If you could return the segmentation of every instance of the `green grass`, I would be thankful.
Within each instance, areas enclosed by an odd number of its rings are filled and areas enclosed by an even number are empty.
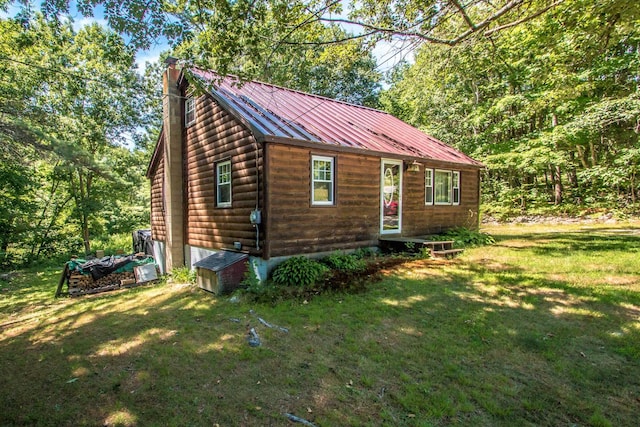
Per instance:
[[[640,225],[634,223],[611,226],[498,226],[485,229],[496,238],[496,245],[466,250],[456,261],[416,260],[391,269],[365,293],[320,295],[306,302],[288,301],[275,305],[236,303],[204,293],[191,285],[161,284],[73,299],[53,299],[59,272],[27,270],[9,284],[0,281],[0,425],[222,425],[290,425],[284,414],[289,412],[321,426],[553,425],[638,425],[640,405]],[[247,329],[255,327],[263,343],[259,348],[247,345]],[[257,317],[289,329],[288,333],[262,326]]]

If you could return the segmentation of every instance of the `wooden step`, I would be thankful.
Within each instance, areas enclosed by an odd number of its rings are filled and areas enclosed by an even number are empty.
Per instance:
[[[394,237],[387,236],[379,238],[380,246],[394,250],[411,250],[415,251],[420,248],[426,248],[432,251],[443,251],[452,250],[453,248],[454,241],[450,240],[431,240],[427,237],[402,237],[398,236]]]
[[[454,241],[423,241],[422,244],[423,246],[431,248],[433,250],[437,249],[442,250],[447,250],[452,249],[452,248]]]
[[[450,258],[455,256],[464,251],[464,249],[455,249],[437,250],[433,250],[432,248],[431,253],[432,257],[436,258],[437,257],[441,257]]]

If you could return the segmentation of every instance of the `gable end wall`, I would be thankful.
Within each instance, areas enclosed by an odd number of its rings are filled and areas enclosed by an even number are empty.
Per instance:
[[[185,130],[185,244],[208,249],[232,248],[236,241],[241,242],[243,250],[247,250],[253,254],[260,254],[256,247],[256,230],[249,222],[250,213],[256,207],[257,189],[259,180],[256,176],[256,162],[260,171],[262,167],[262,150],[260,146],[256,156],[256,141],[247,128],[209,97],[201,96],[196,103],[196,123]],[[230,159],[232,170],[232,206],[227,208],[216,207],[216,163]],[[262,199],[258,204],[262,206]]]

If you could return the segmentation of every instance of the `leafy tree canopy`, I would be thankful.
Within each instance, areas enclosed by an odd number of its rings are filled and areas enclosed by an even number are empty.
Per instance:
[[[0,172],[0,192],[9,195],[0,202],[0,251],[7,263],[7,250],[10,245],[19,245],[25,258],[41,254],[55,240],[51,237],[59,232],[65,237],[81,235],[88,252],[90,235],[103,229],[107,225],[101,212],[108,206],[116,206],[130,200],[134,186],[143,182],[142,172],[132,173],[140,163],[135,154],[121,146],[130,142],[145,122],[147,114],[140,78],[135,68],[133,49],[127,46],[119,35],[93,24],[75,32],[69,23],[49,22],[37,15],[27,22],[8,19],[0,19],[0,61],[4,71],[0,77],[0,156],[3,166]],[[0,265],[4,258],[0,252]]]
[[[563,199],[578,204],[614,203],[618,205],[636,202],[638,194],[638,134],[640,130],[640,94],[638,74],[640,63],[640,5],[623,0],[592,1],[582,0],[567,0],[553,11],[524,25],[506,29],[493,37],[490,44],[473,39],[453,48],[425,44],[418,54],[416,63],[397,75],[391,89],[382,95],[382,102],[386,109],[484,161],[489,168],[485,195],[506,204],[525,206],[532,201],[561,203]]]
[[[244,77],[255,77],[262,74],[253,67],[237,67],[246,63],[269,65],[273,56],[284,54],[289,44],[322,45],[358,38],[370,45],[382,39],[400,38],[418,43],[427,42],[448,45],[455,45],[475,37],[486,38],[539,16],[559,5],[564,0],[476,0],[465,3],[458,0],[406,0],[384,1],[370,0],[345,2],[338,0],[242,0],[235,1],[205,0],[192,1],[184,0],[163,1],[156,0],[76,0],[75,6],[84,16],[91,16],[99,5],[103,8],[105,18],[114,30],[129,37],[135,47],[149,47],[162,34],[175,46],[189,41],[199,47],[198,56],[192,59],[215,69],[222,74],[233,72]],[[47,17],[57,17],[70,12],[70,0],[44,0],[41,7]],[[356,29],[356,35],[335,32],[329,37],[318,39],[317,30],[319,24],[347,24]],[[29,14],[28,5],[23,12]]]

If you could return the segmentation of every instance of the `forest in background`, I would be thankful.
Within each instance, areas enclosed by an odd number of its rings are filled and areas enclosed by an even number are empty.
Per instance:
[[[363,1],[355,3],[319,1],[185,2],[82,0],[72,4],[82,16],[91,16],[95,6],[102,6],[109,28],[94,24],[77,28],[69,18],[70,2],[45,0],[40,7],[0,0],[0,7],[15,12],[0,19],[0,223],[0,271],[38,260],[92,252],[95,244],[149,225],[149,188],[144,173],[161,125],[160,62],[139,70],[134,55],[162,35],[170,41],[171,54],[193,64],[385,110],[473,156],[487,166],[483,179],[483,211],[500,217],[529,212],[572,215],[601,210],[636,215],[640,188],[638,170],[640,163],[640,5],[631,0],[518,0],[494,2],[445,0]],[[373,46],[382,40],[401,40],[415,51],[415,59],[384,73],[372,53]]]
[[[574,213],[589,209],[603,208],[634,212],[638,203],[640,152],[640,3],[630,1],[596,1],[575,0],[564,2],[551,12],[527,23],[502,32],[488,42],[474,40],[452,47],[425,45],[418,52],[415,63],[395,71],[389,90],[381,94],[383,109],[457,147],[487,165],[482,190],[485,211],[500,214],[531,210]]]

